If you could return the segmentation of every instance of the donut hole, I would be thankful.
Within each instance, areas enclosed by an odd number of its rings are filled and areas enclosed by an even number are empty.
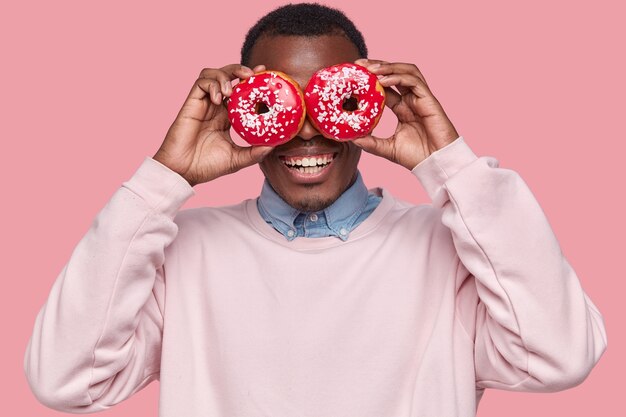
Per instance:
[[[255,111],[257,114],[261,114],[266,113],[270,111],[269,107],[264,102],[260,101],[255,104]]]
[[[353,95],[351,95],[351,96],[344,99],[342,105],[342,109],[346,111],[354,111],[358,109],[358,97]]]

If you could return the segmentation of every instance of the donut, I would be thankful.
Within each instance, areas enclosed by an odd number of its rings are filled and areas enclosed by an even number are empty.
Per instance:
[[[306,111],[301,87],[294,79],[279,71],[261,71],[235,85],[227,105],[228,114],[231,125],[242,138],[251,145],[277,146],[290,140],[299,132],[306,118]]]
[[[385,92],[376,75],[372,73],[362,66],[351,63],[343,63],[318,70],[311,78],[305,88],[304,97],[308,117],[311,122],[322,135],[328,138],[340,141],[346,141],[365,136],[378,124],[384,108],[385,98]]]

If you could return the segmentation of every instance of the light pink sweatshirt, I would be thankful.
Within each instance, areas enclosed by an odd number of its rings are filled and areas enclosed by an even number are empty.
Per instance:
[[[421,162],[412,171],[431,197],[434,204],[413,205],[394,198],[386,189],[374,188],[383,198],[377,209],[344,242],[335,237],[299,238],[289,242],[261,218],[253,198],[232,206],[179,209],[196,192],[182,177],[148,157],[102,209],[57,279],[37,319],[25,356],[25,372],[34,394],[45,405],[63,411],[82,413],[108,409],[156,379],[160,380],[160,417],[428,417],[473,416],[485,388],[546,392],[566,389],[582,382],[603,353],[607,342],[602,316],[582,288],[576,274],[564,256],[544,214],[528,187],[516,172],[499,167],[494,157],[477,157],[461,137]]]

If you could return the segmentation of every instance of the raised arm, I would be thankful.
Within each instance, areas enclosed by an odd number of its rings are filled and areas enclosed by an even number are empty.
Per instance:
[[[525,391],[554,391],[574,386],[585,378],[606,348],[607,340],[602,316],[583,290],[575,273],[563,254],[556,238],[541,208],[525,183],[514,170],[500,168],[494,157],[477,157],[458,133],[432,92],[420,70],[413,64],[361,59],[354,62],[365,66],[377,75],[387,94],[386,104],[398,118],[397,128],[391,137],[381,138],[370,135],[353,141],[364,150],[406,167],[421,181],[436,207],[442,209],[442,223],[450,229],[459,260],[457,271],[460,287],[458,295],[459,315],[475,345],[475,363],[477,388],[489,387]]]
[[[34,329],[25,354],[24,367],[31,389],[41,403],[61,411],[80,413],[103,410],[125,399],[158,377],[160,365],[160,351],[162,326],[164,249],[176,236],[178,228],[172,219],[182,204],[195,192],[182,177],[150,158],[146,158],[132,178],[123,184],[100,212],[73,252],[70,259],[53,285],[47,300],[36,318]]]
[[[437,151],[413,169],[432,199],[434,206],[442,209],[442,222],[450,229],[459,260],[456,279],[461,283],[458,295],[458,316],[475,344],[475,366],[477,387],[524,391],[551,392],[573,387],[583,381],[606,349],[607,339],[602,316],[582,288],[579,279],[564,255],[543,211],[526,184],[516,171],[499,167],[494,157],[477,157],[461,137]]]
[[[261,66],[252,69],[232,64],[218,69],[208,68],[202,70],[154,158],[146,158],[131,179],[123,184],[101,211],[73,252],[69,261],[54,284],[47,300],[36,319],[34,330],[25,354],[24,365],[27,378],[33,392],[42,403],[58,410],[79,413],[103,410],[127,398],[159,376],[163,317],[164,281],[164,249],[174,240],[178,230],[174,217],[187,199],[194,195],[193,186],[239,170],[260,161],[272,148],[264,146],[240,147],[233,142],[229,134],[230,125],[222,98],[232,93],[230,82],[235,79],[248,77],[265,68]]]

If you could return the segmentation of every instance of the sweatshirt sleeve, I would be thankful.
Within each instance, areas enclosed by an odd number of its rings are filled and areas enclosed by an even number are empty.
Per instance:
[[[441,210],[441,222],[449,228],[459,260],[457,270],[457,317],[474,343],[475,372],[477,388],[496,388],[514,391],[543,392],[559,391],[578,385],[585,379],[606,349],[607,339],[603,317],[582,288],[579,279],[564,255],[544,213],[526,184],[517,172],[499,167],[499,162],[493,157],[476,157],[462,136],[419,163],[412,172],[420,181],[431,198],[434,207]]]
[[[128,397],[159,376],[163,317],[164,251],[176,236],[178,229],[173,220],[178,210],[196,192],[181,176],[150,157],[146,157],[132,177],[121,185],[97,216],[75,248],[69,260],[54,283],[46,301],[36,317],[34,328],[25,352],[24,369],[31,390],[41,403],[56,410],[75,413],[86,413],[104,410]]]

